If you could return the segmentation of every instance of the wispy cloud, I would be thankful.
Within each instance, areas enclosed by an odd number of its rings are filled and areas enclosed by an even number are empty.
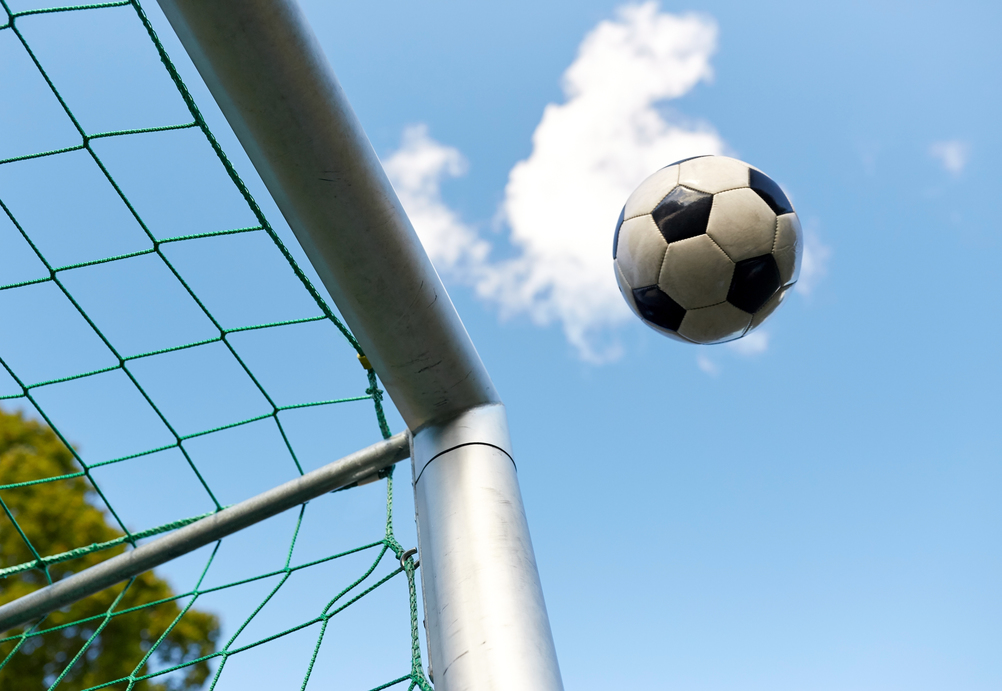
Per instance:
[[[441,144],[430,137],[426,124],[408,126],[404,132],[400,148],[382,163],[431,260],[441,269],[459,271],[464,278],[475,279],[481,268],[486,266],[491,245],[478,235],[475,228],[463,222],[458,215],[446,205],[441,196],[441,182],[448,177],[459,177],[467,172],[467,161],[457,149]]]
[[[696,358],[697,367],[702,371],[707,374],[714,377],[720,374],[720,370],[717,364],[712,360],[708,356],[701,346]]]
[[[793,289],[804,296],[809,296],[817,285],[828,273],[828,264],[832,254],[831,247],[823,243],[818,234],[812,227],[808,226],[804,228],[804,247],[799,278]]]
[[[742,356],[753,356],[760,355],[768,350],[769,342],[769,333],[761,328],[737,340],[728,342],[727,347]]]
[[[965,142],[955,139],[936,142],[931,145],[929,151],[931,156],[939,160],[946,171],[954,175],[958,175],[963,171],[967,164],[969,159],[969,145]]]
[[[384,162],[387,172],[438,270],[473,286],[479,296],[497,305],[503,317],[523,314],[540,325],[559,323],[582,359],[599,363],[619,355],[616,326],[633,319],[619,294],[611,267],[611,241],[615,220],[625,199],[647,175],[672,161],[694,155],[723,153],[726,145],[710,124],[685,121],[667,114],[662,105],[712,78],[710,59],[716,49],[717,28],[712,18],[696,14],[676,15],[660,12],[656,2],[620,7],[614,19],[601,22],[582,40],[577,56],[562,76],[564,102],[548,104],[534,133],[530,155],[511,169],[499,215],[515,251],[513,258],[497,260],[491,256],[491,244],[444,203],[441,193],[442,180],[464,174],[467,165],[459,151],[434,140],[423,124],[406,128],[401,147]],[[823,273],[829,249],[808,239],[801,278],[807,292]]]
[[[583,39],[577,57],[562,77],[566,102],[548,105],[534,133],[532,154],[511,170],[502,208],[514,245],[521,249],[521,256],[500,265],[482,288],[507,314],[526,313],[538,324],[561,323],[569,340],[587,360],[603,360],[615,354],[615,346],[601,346],[601,331],[630,318],[617,288],[611,268],[611,231],[624,200],[649,173],[681,157],[722,153],[725,144],[709,125],[687,125],[669,120],[657,106],[666,100],[680,97],[713,75],[709,60],[716,47],[716,27],[711,19],[696,15],[676,16],[659,12],[654,2],[620,8],[616,20],[602,22]]]
[[[534,134],[532,153],[511,170],[500,212],[518,254],[512,259],[491,262],[488,244],[443,203],[439,190],[442,179],[463,173],[466,164],[458,151],[433,140],[423,126],[407,128],[401,148],[386,161],[387,172],[439,270],[454,273],[474,286],[478,294],[498,304],[503,316],[525,314],[538,324],[558,322],[583,358],[597,362],[615,356],[617,348],[607,340],[609,328],[632,318],[618,292],[609,261],[612,228],[624,200],[650,172],[674,160],[697,154],[720,154],[724,149],[723,141],[710,125],[676,122],[658,108],[669,99],[678,98],[712,75],[710,59],[716,47],[716,26],[710,18],[698,15],[678,16],[660,12],[655,2],[622,7],[614,20],[600,22],[582,41],[576,58],[563,75],[564,103],[547,105]]]

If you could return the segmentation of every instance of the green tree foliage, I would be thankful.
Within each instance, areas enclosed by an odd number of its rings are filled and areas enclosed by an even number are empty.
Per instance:
[[[78,690],[190,661],[214,652],[219,630],[216,616],[191,609],[177,622],[182,606],[173,600],[105,620],[104,616],[84,622],[80,620],[106,613],[123,590],[123,583],[48,616],[38,628],[47,629],[69,625],[25,640],[16,651],[17,639],[0,644],[0,689],[15,691],[49,688],[79,652],[84,651],[56,686],[61,691]],[[92,503],[93,487],[83,475],[0,491],[5,510],[0,516],[0,569],[121,537],[123,533],[108,524],[106,513]],[[0,483],[6,485],[76,473],[80,470],[71,453],[49,427],[21,416],[0,411]],[[109,688],[138,691],[189,691],[201,687],[211,671],[204,660],[172,674],[141,681],[131,686],[124,681]],[[115,608],[116,612],[173,597],[170,585],[149,571],[135,578]],[[48,584],[44,570],[31,569],[0,579],[0,604],[11,601]],[[48,566],[48,573],[53,582],[124,551],[124,545]],[[2,635],[6,637],[22,632],[14,629]],[[153,653],[144,658],[163,636]],[[93,636],[103,622],[106,626]]]

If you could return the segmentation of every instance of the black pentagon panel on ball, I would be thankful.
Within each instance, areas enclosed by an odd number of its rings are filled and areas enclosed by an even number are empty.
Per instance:
[[[625,205],[618,218],[617,223],[615,229],[613,245],[613,259],[615,260],[617,255],[618,239],[622,225],[623,225],[625,213]]]
[[[655,207],[651,214],[664,239],[670,243],[705,234],[712,205],[713,196],[678,185]]]
[[[727,298],[727,302],[750,314],[757,312],[772,296],[780,286],[780,275],[778,267],[772,253],[736,262]]]
[[[749,168],[749,187],[755,191],[770,207],[776,215],[780,215],[792,212],[793,208],[785,194],[776,182],[768,176],[753,168]]]
[[[685,316],[686,310],[655,285],[648,287],[633,290],[633,294],[636,305],[643,319],[656,325],[676,332]]]

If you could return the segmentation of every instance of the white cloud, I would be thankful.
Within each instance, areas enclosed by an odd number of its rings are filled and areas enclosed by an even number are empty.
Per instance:
[[[817,233],[812,228],[808,227],[804,229],[804,248],[802,257],[800,275],[793,289],[804,296],[809,296],[817,284],[827,275],[828,263],[832,253],[831,248],[822,242]]]
[[[967,143],[959,140],[948,140],[933,143],[930,147],[930,155],[939,160],[946,171],[954,175],[959,175],[966,166],[969,159],[969,147]]]
[[[709,375],[714,377],[718,375],[720,371],[715,362],[710,359],[701,348],[696,359],[697,365],[700,370]]]
[[[459,152],[432,140],[423,126],[407,128],[401,148],[386,161],[387,172],[438,269],[456,274],[475,286],[477,294],[498,304],[503,316],[526,314],[538,324],[560,323],[570,341],[585,360],[600,361],[617,355],[616,344],[601,345],[612,326],[632,318],[618,292],[611,268],[611,240],[616,218],[626,198],[647,175],[675,160],[698,154],[720,154],[725,146],[709,124],[683,124],[659,111],[660,103],[683,95],[712,75],[709,60],[716,48],[716,27],[711,19],[696,15],[677,16],[659,12],[656,2],[621,7],[615,19],[599,23],[583,40],[576,58],[563,75],[564,104],[548,104],[534,134],[531,156],[512,167],[500,213],[517,253],[514,259],[495,262],[489,260],[489,245],[444,204],[439,191],[442,178],[461,174],[466,166]]]
[[[728,342],[726,345],[732,350],[737,353],[744,356],[754,356],[762,354],[768,349],[769,341],[769,336],[768,332],[760,328],[737,340]]]
[[[508,227],[515,257],[503,260],[491,259],[491,244],[443,202],[441,181],[464,174],[468,165],[459,151],[432,139],[423,124],[406,128],[401,147],[385,161],[385,168],[430,255],[439,270],[474,287],[478,295],[498,305],[503,316],[525,314],[538,324],[559,323],[582,358],[596,363],[619,355],[615,326],[633,319],[618,291],[611,266],[611,243],[615,220],[626,198],[647,175],[672,161],[696,154],[722,154],[726,146],[710,125],[686,123],[666,114],[660,106],[712,77],[710,59],[716,48],[716,27],[711,18],[692,14],[678,16],[660,12],[655,2],[622,7],[614,20],[600,22],[582,41],[576,58],[563,75],[564,103],[547,105],[533,135],[531,155],[511,168],[499,218]],[[831,250],[808,230],[798,291],[807,295],[825,274]],[[768,349],[768,335],[757,331],[731,346],[740,354],[755,355]],[[702,353],[696,361],[702,371],[715,375],[720,369]]]
[[[684,95],[700,82],[713,77],[709,60],[716,47],[716,26],[710,18],[694,15],[676,16],[659,12],[656,2],[621,7],[615,20],[601,22],[583,40],[576,59],[563,75],[564,104],[548,104],[534,133],[532,154],[511,170],[501,211],[511,230],[511,242],[522,251],[519,257],[496,266],[477,288],[499,303],[504,314],[527,313],[537,324],[560,322],[570,342],[589,360],[601,360],[615,355],[616,348],[598,345],[606,328],[631,318],[616,287],[611,265],[611,241],[615,220],[626,198],[647,175],[675,160],[697,154],[719,154],[725,149],[722,140],[709,125],[686,125],[671,120],[657,107],[660,102]]]
[[[490,248],[489,243],[479,237],[475,229],[461,221],[458,215],[445,204],[441,196],[441,182],[446,176],[455,177],[465,174],[467,167],[466,161],[457,149],[443,145],[431,138],[426,125],[411,125],[404,130],[401,147],[383,162],[384,168],[433,262],[439,267],[455,271],[464,267],[473,270],[486,263]]]

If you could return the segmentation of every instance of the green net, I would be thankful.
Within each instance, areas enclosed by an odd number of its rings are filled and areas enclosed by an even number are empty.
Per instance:
[[[325,449],[331,432],[289,430],[304,410],[370,406],[372,436],[390,436],[375,373],[344,360],[358,388],[354,394],[295,399],[281,373],[296,355],[275,355],[281,333],[297,344],[304,329],[325,324],[321,352],[335,338],[361,357],[359,344],[312,284],[269,222],[211,132],[139,2],[116,2],[68,7],[20,7],[12,0],[0,0],[0,63],[8,74],[20,66],[45,83],[31,98],[11,93],[0,72],[6,115],[28,121],[25,131],[0,133],[0,221],[10,233],[0,248],[0,318],[7,342],[0,338],[0,401],[25,413],[0,413],[0,604],[222,509],[228,503],[218,479],[253,470],[221,469],[204,460],[214,438],[231,445],[234,431],[266,429],[278,441],[269,462],[304,473],[302,446]],[[257,560],[244,560],[240,578],[212,578],[229,538],[193,554],[199,561],[192,588],[179,593],[148,573],[0,638],[0,688],[188,689],[224,686],[233,659],[284,655],[277,642],[289,640],[310,651],[301,670],[305,689],[327,650],[331,623],[367,595],[394,582],[402,584],[406,649],[378,651],[389,672],[375,690],[399,684],[430,690],[421,666],[414,562],[394,536],[392,471],[385,476],[385,524],[368,544],[301,555],[302,533],[314,513],[323,524],[329,519],[330,495],[306,504],[276,530],[285,536],[284,565],[256,570]],[[59,31],[113,13],[115,26],[130,28],[155,55],[183,103],[184,120],[134,128],[93,129],[67,94],[80,86],[52,68],[34,44],[49,31]],[[179,133],[198,138],[244,208],[232,215],[252,222],[228,225],[212,204],[192,210],[172,181],[160,185],[160,207],[153,203],[144,187],[130,193],[130,171],[160,169],[140,142],[156,141],[161,151],[176,149]],[[99,459],[82,453],[60,419],[94,420],[83,413],[115,398],[123,400],[122,427],[139,414],[161,436],[122,433],[147,445]],[[137,531],[107,489],[103,469],[136,468],[134,493],[151,499],[166,494],[170,520]],[[158,486],[166,460],[193,478],[209,509],[193,515],[177,513],[186,502]],[[305,590],[323,595],[310,615],[272,628],[257,625],[290,589],[296,598]],[[200,385],[225,369],[234,383],[223,418],[206,425]],[[225,641],[214,616],[200,610],[202,603],[229,593],[246,606],[241,620],[228,622]],[[52,98],[62,123],[56,128],[34,118],[31,103]],[[250,319],[262,311],[236,309],[244,289],[272,306],[270,320]],[[263,267],[276,260],[296,287],[273,288]],[[205,354],[188,390],[177,383],[191,354]],[[172,327],[180,310],[195,310],[203,331]],[[31,150],[33,132],[59,130],[58,145]],[[56,348],[63,371],[53,376],[35,363]],[[149,294],[115,283],[118,270],[151,287]],[[128,167],[115,147],[125,141],[142,168]],[[26,187],[34,189],[35,208],[27,213],[17,194]],[[242,266],[252,274],[243,284],[232,286],[227,270],[240,273]],[[124,290],[140,306],[133,320],[129,306],[117,305]],[[161,221],[179,210],[190,213],[184,224]],[[81,165],[99,178],[86,183],[74,173]],[[126,221],[136,231],[122,244],[119,230]],[[78,231],[51,232],[57,223],[81,226]],[[121,35],[99,35],[98,42],[115,44]],[[124,98],[121,110],[143,106]],[[9,356],[8,343],[26,334],[23,338]],[[131,55],[115,65],[130,70]],[[248,333],[263,338],[251,348]],[[303,582],[305,572],[324,574]],[[245,400],[258,402],[248,415]],[[328,566],[346,563],[336,574]]]

